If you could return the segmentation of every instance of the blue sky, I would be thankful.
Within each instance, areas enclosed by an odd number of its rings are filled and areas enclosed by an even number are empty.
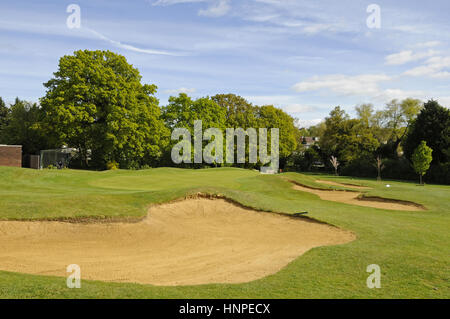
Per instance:
[[[256,104],[274,104],[299,119],[302,125],[315,124],[326,116],[334,106],[339,105],[351,113],[357,104],[371,102],[379,109],[390,99],[412,97],[424,99],[436,98],[444,106],[450,107],[450,24],[449,20],[450,2],[446,0],[421,1],[403,0],[342,1],[260,0],[145,0],[121,1],[115,0],[63,1],[4,1],[0,2],[0,96],[11,102],[16,96],[36,102],[46,93],[43,85],[57,68],[58,58],[79,49],[97,49],[110,50],[124,55],[128,61],[140,70],[144,82],[156,84],[161,105],[166,104],[169,96],[184,92],[195,97],[225,93],[239,94]],[[70,14],[65,11],[70,4],[78,4],[81,10],[81,28],[68,28],[66,22]],[[370,14],[365,10],[374,2],[381,10],[381,25],[380,29],[368,28],[366,21]]]

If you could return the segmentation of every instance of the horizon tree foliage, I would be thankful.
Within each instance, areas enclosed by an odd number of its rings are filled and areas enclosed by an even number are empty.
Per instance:
[[[386,104],[385,108],[381,110],[375,111],[373,104],[363,104],[355,107],[357,118],[361,120],[366,127],[370,127],[373,134],[380,143],[380,149],[376,152],[380,154],[384,157],[391,158],[398,158],[399,147],[404,139],[406,133],[411,122],[417,115],[423,106],[423,104],[420,100],[409,98],[402,101],[393,100]]]
[[[241,128],[245,129],[250,128],[255,128],[259,125],[257,123],[256,112],[258,107],[253,105],[244,98],[240,96],[233,94],[218,94],[210,98],[218,105],[226,110],[226,128]]]
[[[289,156],[297,147],[296,134],[296,129],[294,125],[294,119],[282,110],[271,105],[261,106],[254,106],[243,98],[234,94],[218,95],[211,97],[201,98],[194,100],[184,93],[182,93],[175,97],[173,96],[169,98],[169,104],[163,108],[163,113],[162,117],[168,127],[172,130],[175,128],[187,128],[193,137],[194,120],[202,120],[203,129],[212,128],[216,128],[221,129],[224,135],[223,140],[225,141],[226,128],[243,128],[244,130],[250,128],[268,128],[268,147],[270,150],[270,128],[279,128],[280,138],[280,158],[283,159]],[[254,167],[247,160],[245,165],[233,164],[237,166]],[[246,156],[248,160],[248,144],[246,147]],[[226,152],[224,142],[224,155]]]
[[[398,153],[398,149],[404,139],[409,126],[412,121],[417,115],[423,107],[423,103],[420,100],[408,98],[400,102],[397,100],[393,100],[389,103],[386,104],[386,108],[381,112],[383,127],[388,135],[384,148],[384,152],[388,157],[395,158]]]
[[[217,128],[224,132],[226,127],[226,110],[220,106],[212,99],[208,97],[199,98],[194,100],[184,93],[181,93],[177,96],[171,96],[169,99],[169,105],[162,107],[162,118],[167,126],[171,131],[176,128],[185,128],[190,132],[191,138],[191,148],[194,149],[194,123],[197,119],[202,121],[202,129],[203,131],[209,128]],[[168,158],[170,154],[170,150],[166,154],[166,161],[171,164],[171,160]],[[191,162],[194,163],[194,152],[191,152]],[[170,141],[170,146],[172,146],[179,141]],[[202,146],[208,145],[207,141],[202,141]],[[193,165],[196,167],[200,165]]]
[[[109,51],[99,51],[80,50],[71,55],[63,56],[59,62],[58,70],[54,73],[54,77],[43,85],[47,88],[46,95],[40,100],[45,116],[44,122],[47,132],[54,142],[78,148],[82,167],[105,168],[108,162],[118,162],[121,168],[133,168],[160,159],[164,145],[164,138],[168,133],[160,117],[159,103],[154,95],[157,89],[156,85],[141,84],[141,76],[138,70],[128,63],[125,57]],[[87,161],[91,150],[91,162]]]
[[[203,128],[218,128],[224,130],[226,127],[226,113],[225,109],[218,105],[212,98],[206,97],[195,99],[193,99],[184,93],[181,93],[177,96],[173,96],[169,97],[169,104],[162,107],[162,118],[167,126],[171,130],[175,128],[188,128],[193,136],[194,121],[198,120],[202,120]]]
[[[6,105],[6,104],[2,97],[0,97],[0,126],[5,124],[3,123],[5,122],[10,110]]]
[[[357,160],[371,158],[380,144],[378,140],[374,136],[370,128],[366,126],[363,120],[359,119],[351,119],[346,112],[338,106],[331,111],[329,117],[326,118],[325,123],[326,127],[320,139],[319,144],[324,155],[327,159],[332,155],[338,157],[344,166],[345,165]],[[323,162],[326,162],[325,157]]]
[[[433,148],[433,163],[439,164],[449,162],[450,160],[450,110],[442,106],[437,101],[431,100],[425,104],[423,109],[417,117],[412,123],[408,130],[406,138],[403,144],[405,155],[410,160],[414,151],[421,142],[421,141],[425,141],[429,147]]]
[[[3,120],[3,124],[1,130],[1,143],[13,145],[22,145],[22,151],[23,155],[34,154],[39,154],[39,151],[50,146],[47,137],[40,124],[43,117],[43,113],[42,110],[37,103],[32,103],[16,98],[14,103],[10,105],[7,115]]]
[[[355,110],[357,114],[357,117],[362,121],[365,126],[372,126],[374,119],[374,105],[369,103],[370,104],[362,104],[355,107]]]
[[[435,101],[431,100],[424,105],[420,100],[409,98],[400,101],[394,100],[386,104],[385,108],[377,110],[372,104],[364,104],[355,106],[356,118],[351,118],[340,108],[335,108],[323,122],[305,129],[299,129],[300,134],[319,137],[320,141],[318,151],[324,163],[330,165],[329,156],[336,155],[342,163],[342,174],[367,177],[379,177],[382,170],[388,178],[414,179],[415,173],[411,163],[411,155],[420,142],[424,139],[433,150],[433,161],[427,175],[430,181],[446,184],[450,183],[450,113],[449,109],[441,106]],[[299,155],[292,158],[291,163],[306,160]],[[312,170],[305,165],[294,164],[290,165],[305,170]]]
[[[257,128],[258,124],[256,112],[258,107],[254,106],[243,97],[231,93],[229,94],[216,94],[210,98],[226,111],[226,128],[231,128],[236,129],[241,128],[246,131],[249,128]],[[245,137],[247,142],[244,150],[245,154],[245,163],[235,163],[232,165],[239,167],[253,167],[258,166],[252,163],[249,163],[250,159],[249,155],[250,147],[250,138]],[[238,151],[237,141],[237,137],[235,137],[234,152],[236,155]],[[258,145],[256,145],[257,149]]]
[[[234,94],[219,94],[212,97],[217,104],[226,110],[226,128],[242,128],[245,130],[249,128],[254,128],[258,131],[259,128],[268,128],[268,148],[270,148],[270,129],[275,128],[279,128],[280,163],[283,168],[287,158],[296,150],[298,142],[298,130],[295,126],[295,119],[281,109],[271,105],[267,105],[261,106],[253,105],[244,98]],[[248,146],[245,153],[248,158]],[[253,165],[245,165],[249,167],[253,167]]]
[[[268,139],[270,142],[270,129],[275,128],[279,128],[279,147],[280,165],[283,167],[288,156],[292,154],[297,147],[297,129],[294,124],[294,118],[282,110],[271,105],[262,106],[256,108],[256,113],[258,128],[267,128],[268,132]]]
[[[385,159],[385,167],[390,168],[392,163],[397,162],[402,158],[400,146],[409,127],[423,106],[421,101],[409,98],[401,101],[393,100],[386,104],[384,109],[376,110],[373,104],[364,104],[355,106],[356,118],[350,118],[346,112],[340,108],[335,108],[325,120],[312,128],[312,131],[320,133],[320,146],[323,162],[327,164],[329,156],[334,155],[341,159],[344,174],[358,174],[358,176],[371,176],[376,174],[378,167],[373,165],[378,156]]]
[[[412,155],[412,159],[413,167],[416,173],[419,174],[420,178],[420,184],[423,185],[423,177],[430,167],[430,165],[433,159],[432,156],[433,150],[429,147],[427,145],[425,141],[421,141],[419,145],[415,150]]]
[[[2,98],[1,96],[0,98],[0,143],[5,143],[3,140],[2,130],[4,129],[8,122],[8,116],[10,112],[10,110],[6,105],[6,104]]]

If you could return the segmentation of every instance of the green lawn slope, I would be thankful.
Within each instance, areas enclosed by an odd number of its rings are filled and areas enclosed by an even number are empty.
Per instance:
[[[376,209],[320,200],[316,195],[293,190],[289,179],[308,186],[334,188],[316,183],[316,176],[288,173],[274,176],[262,175],[255,171],[232,168],[189,170],[162,168],[139,171],[114,171],[98,172],[67,170],[35,170],[0,167],[0,220],[22,220],[143,217],[152,203],[159,203],[198,193],[220,194],[257,209],[291,214],[307,211],[309,217],[352,231],[357,235],[357,240],[345,245],[316,248],[299,257],[278,273],[253,282],[241,284],[216,284],[197,286],[169,287],[89,281],[82,280],[82,289],[67,289],[64,278],[30,275],[0,271],[0,298],[450,298],[450,187],[434,185],[420,187],[413,183],[389,181],[390,188],[383,182],[320,175],[322,179],[371,187],[367,195],[411,201],[424,205],[428,210],[415,212]],[[368,289],[366,285],[367,274],[366,267],[371,264],[378,264],[382,270],[381,289]]]

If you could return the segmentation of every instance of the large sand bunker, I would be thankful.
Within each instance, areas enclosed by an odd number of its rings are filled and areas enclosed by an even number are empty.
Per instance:
[[[133,282],[158,285],[182,285],[216,283],[235,283],[252,281],[277,272],[293,260],[313,247],[348,243],[356,237],[350,232],[302,218],[289,217],[276,214],[259,212],[241,207],[223,199],[196,198],[184,200],[152,207],[145,219],[137,223],[73,223],[49,221],[32,222],[26,221],[0,221],[0,270],[46,275],[67,276],[66,267],[70,264],[79,264],[82,279],[122,282]]]
[[[371,189],[370,187],[360,186],[351,184],[335,182],[333,181],[320,180],[316,180],[317,183],[325,184],[335,186],[345,187],[349,188],[365,190]]]
[[[297,184],[294,183],[294,189],[297,190],[314,194],[319,196],[323,200],[338,202],[348,204],[383,209],[390,210],[413,211],[421,211],[426,209],[422,206],[411,202],[375,197],[364,197],[362,193],[349,191],[329,190],[322,190],[308,187]]]

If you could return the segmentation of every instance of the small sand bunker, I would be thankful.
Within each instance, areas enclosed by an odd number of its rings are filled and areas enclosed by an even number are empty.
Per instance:
[[[294,183],[294,189],[297,190],[314,194],[319,196],[322,200],[326,200],[331,201],[354,205],[390,210],[415,211],[421,211],[426,209],[422,206],[411,202],[373,197],[361,197],[362,193],[357,192],[333,190],[323,190],[315,189],[295,184]]]
[[[355,239],[353,233],[305,219],[260,212],[235,205],[223,199],[198,198],[185,200],[152,207],[144,220],[137,223],[71,223],[48,221],[34,222],[0,221],[0,270],[46,275],[67,276],[66,267],[70,264],[78,264],[81,268],[82,279],[162,285],[186,285],[216,283],[236,283],[252,281],[275,273],[299,256],[314,247],[347,243]]]
[[[370,187],[360,186],[351,184],[334,182],[334,181],[316,180],[317,183],[330,185],[334,186],[338,186],[343,187],[357,189],[366,190],[371,189]]]

